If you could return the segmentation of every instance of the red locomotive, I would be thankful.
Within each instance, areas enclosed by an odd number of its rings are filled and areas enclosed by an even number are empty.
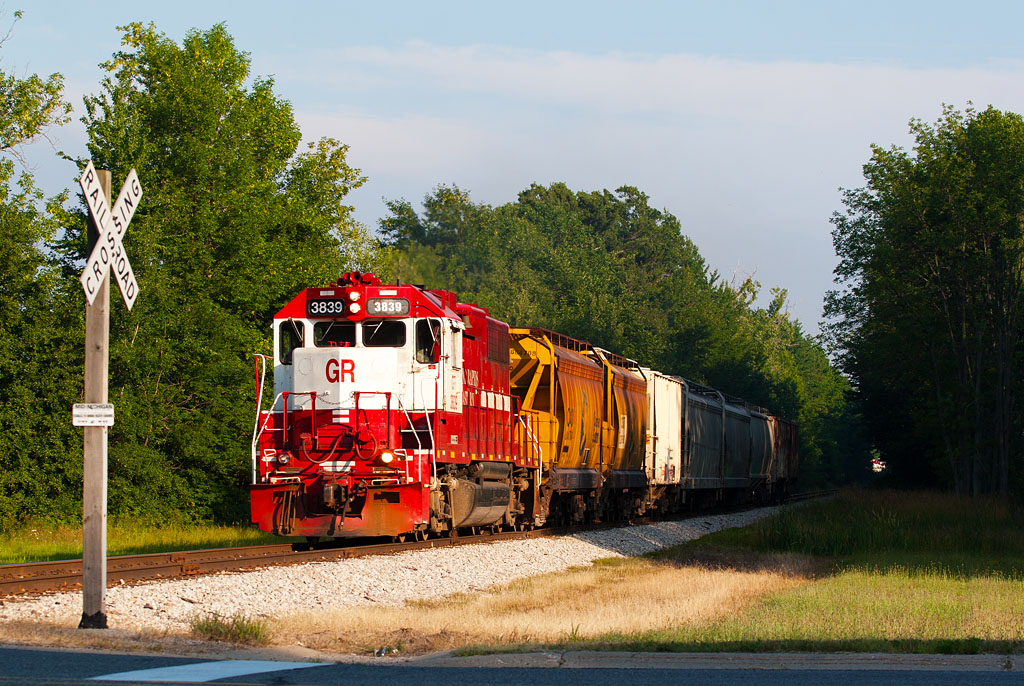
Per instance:
[[[478,306],[458,302],[454,293],[408,285],[383,285],[374,275],[351,272],[324,288],[305,289],[274,317],[273,400],[268,410],[258,406],[253,441],[252,521],[268,533],[314,539],[366,536],[419,537],[484,527],[533,527],[549,520],[626,519],[654,507],[668,512],[687,504],[717,501],[727,496],[778,496],[796,475],[796,426],[709,389],[638,366],[635,362],[550,331],[511,328]],[[259,398],[262,402],[267,359],[261,357],[257,365]]]

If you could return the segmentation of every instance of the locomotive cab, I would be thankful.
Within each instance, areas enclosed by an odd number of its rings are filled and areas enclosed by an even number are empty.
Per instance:
[[[279,312],[274,321],[274,399],[270,409],[260,412],[254,443],[253,519],[261,528],[278,534],[314,537],[395,536],[425,529],[429,523],[429,488],[437,473],[433,455],[438,445],[457,442],[457,425],[447,414],[461,412],[462,385],[461,342],[463,323],[444,299],[412,286],[383,286],[371,275],[349,275],[325,289],[307,289]]]

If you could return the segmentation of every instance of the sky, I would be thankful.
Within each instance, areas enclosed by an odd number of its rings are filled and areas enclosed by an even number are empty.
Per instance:
[[[273,77],[276,94],[289,101],[306,140],[330,136],[350,145],[348,160],[368,177],[368,183],[348,196],[358,220],[372,229],[386,212],[384,200],[404,198],[417,204],[439,184],[456,184],[476,202],[501,206],[532,184],[563,182],[578,192],[634,186],[648,195],[651,206],[674,214],[711,267],[727,282],[753,277],[763,286],[764,305],[773,286],[788,289],[790,312],[811,334],[818,330],[825,292],[834,286],[830,217],[842,208],[840,188],[860,188],[872,145],[913,147],[907,124],[913,118],[935,122],[945,103],[963,109],[969,104],[1024,113],[1024,2],[877,0],[790,1],[563,1],[308,2],[138,1],[7,0],[0,8],[3,28],[19,8],[25,14],[0,49],[0,69],[18,74],[61,72],[77,120],[22,150],[40,185],[50,194],[75,185],[76,167],[53,154],[55,148],[78,158],[86,155],[82,97],[101,90],[102,63],[121,47],[119,26],[140,20],[179,42],[188,31],[224,23],[239,49],[250,53],[253,77]]]

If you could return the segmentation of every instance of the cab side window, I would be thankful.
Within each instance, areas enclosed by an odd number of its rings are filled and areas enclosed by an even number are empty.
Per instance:
[[[440,346],[441,330],[440,321],[431,319],[416,321],[416,349],[415,358],[418,363],[427,364],[437,362],[440,358]]]
[[[281,323],[279,331],[279,340],[280,362],[287,365],[292,364],[292,356],[294,349],[303,347],[304,343],[304,323],[290,319]]]
[[[462,367],[463,351],[463,332],[456,328],[452,328],[452,351],[450,363],[453,368],[458,369]]]

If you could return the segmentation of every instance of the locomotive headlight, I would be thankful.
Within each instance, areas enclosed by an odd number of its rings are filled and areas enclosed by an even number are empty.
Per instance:
[[[348,294],[349,299],[354,302],[359,300],[360,298],[360,293],[357,291],[350,291]]]
[[[392,462],[395,457],[394,453],[388,451],[384,451],[379,455],[379,459],[385,464],[388,464]]]
[[[352,314],[356,314],[360,312],[361,311],[361,307],[358,303],[352,302],[349,307],[350,311]]]

